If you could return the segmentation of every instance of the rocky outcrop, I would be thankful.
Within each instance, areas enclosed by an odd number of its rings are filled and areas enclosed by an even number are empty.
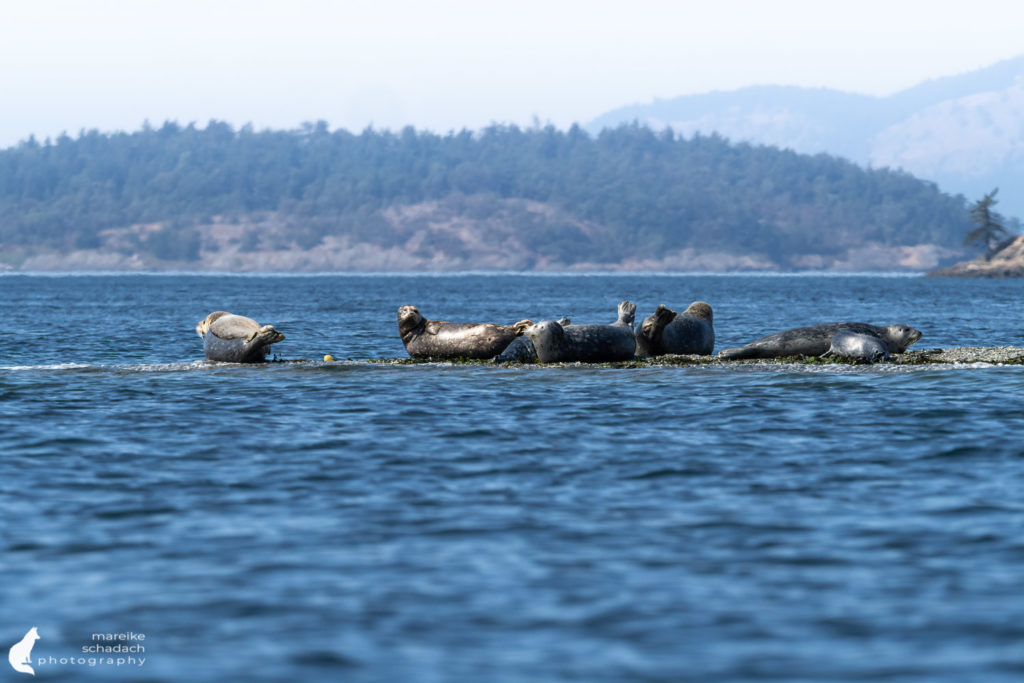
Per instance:
[[[1015,277],[1024,277],[1024,235],[1020,235],[993,254],[958,263],[949,267],[930,272],[927,276],[972,277],[987,277],[992,278]]]

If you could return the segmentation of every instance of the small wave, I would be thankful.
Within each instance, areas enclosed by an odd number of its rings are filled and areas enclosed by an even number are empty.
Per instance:
[[[706,467],[689,467],[685,468],[665,468],[657,469],[638,474],[625,477],[625,479],[634,480],[657,479],[672,477],[685,477],[704,476],[716,473],[716,470]]]
[[[152,363],[99,366],[106,369],[118,372],[168,372],[194,370],[215,367],[218,365],[202,360],[195,361],[160,363]]]
[[[11,371],[58,371],[115,372],[161,372],[199,369],[216,367],[222,364],[215,364],[200,360],[200,361],[157,363],[123,364],[109,364],[68,363],[52,364],[0,366],[0,370]]]
[[[235,370],[242,372],[257,369],[282,368],[322,370],[330,372],[336,372],[350,370],[355,367],[363,368],[380,366],[382,364],[372,361],[353,361],[285,360],[251,364],[195,360],[153,363],[122,363],[104,364],[72,363],[0,366],[0,371],[23,372],[27,371],[48,372],[69,372],[128,374],[139,373],[166,373],[196,371]]]
[[[357,667],[362,665],[362,662],[354,657],[350,657],[340,652],[318,650],[300,653],[292,657],[291,660],[296,663],[302,665],[341,667]]]
[[[89,364],[73,363],[62,363],[60,364],[12,366],[0,366],[0,370],[16,371],[35,370],[56,370],[79,369],[97,367]]]

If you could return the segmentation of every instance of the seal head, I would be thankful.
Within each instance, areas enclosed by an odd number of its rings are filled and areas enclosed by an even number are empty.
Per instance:
[[[917,342],[922,336],[921,332],[911,327],[904,325],[894,324],[886,327],[882,336],[886,343],[890,353],[902,353],[911,345]]]
[[[399,333],[404,344],[408,344],[408,340],[412,339],[414,335],[420,334],[425,326],[426,321],[420,313],[418,307],[411,305],[405,305],[398,308],[398,321]]]

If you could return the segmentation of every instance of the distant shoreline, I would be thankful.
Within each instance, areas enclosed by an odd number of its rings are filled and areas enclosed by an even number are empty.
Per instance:
[[[771,278],[812,277],[842,278],[847,277],[908,278],[924,277],[929,274],[924,271],[742,271],[719,272],[715,271],[531,271],[432,271],[426,272],[404,271],[330,271],[308,272],[268,271],[204,271],[188,270],[56,271],[34,270],[13,270],[0,270],[0,278],[20,276],[33,277],[61,277],[162,276],[189,277],[289,277],[300,278],[323,277],[422,277],[426,278],[515,276],[522,277],[670,277],[748,277]]]

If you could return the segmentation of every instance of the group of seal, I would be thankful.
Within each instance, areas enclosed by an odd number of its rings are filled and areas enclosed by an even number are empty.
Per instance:
[[[715,340],[713,311],[710,305],[701,301],[694,302],[681,314],[661,304],[634,332],[635,305],[627,301],[619,302],[617,322],[607,325],[573,325],[568,319],[533,322],[525,319],[511,326],[486,323],[470,324],[425,320],[414,305],[399,308],[399,331],[410,357],[443,360],[462,358],[492,358],[495,363],[554,362],[613,362],[671,354],[712,356]],[[791,356],[836,357],[871,363],[888,359],[890,354],[900,353],[921,338],[921,332],[905,325],[876,326],[858,322],[838,322],[790,329],[761,338],[742,347],[722,350],[717,356],[722,360],[775,358]]]
[[[614,362],[672,354],[712,356],[715,340],[712,306],[702,301],[693,302],[681,315],[662,304],[634,330],[636,305],[628,301],[618,303],[618,318],[613,324],[572,324],[568,318],[535,322],[525,319],[510,325],[487,323],[455,323],[424,318],[416,306],[406,305],[398,309],[399,334],[410,357],[417,359],[492,359],[496,363]],[[858,322],[839,322],[789,329],[756,340],[744,346],[721,350],[717,357],[723,360],[780,358],[790,356],[837,357],[871,363],[888,359],[891,354],[899,354],[921,338],[921,332],[906,325],[876,326]],[[286,338],[271,325],[261,325],[251,318],[216,310],[196,325],[196,331],[203,340],[206,359],[214,361],[248,363],[265,361],[271,345]]]
[[[631,301],[619,302],[617,320],[610,324],[572,324],[568,318],[536,322],[523,320],[510,326],[487,323],[454,323],[424,319],[415,306],[401,306],[398,311],[399,333],[410,357],[441,360],[463,358],[492,358],[496,363],[613,362],[667,354],[692,354],[711,355],[714,343],[713,317],[711,307],[703,302],[694,302],[682,316],[662,305],[634,332],[636,306]]]

